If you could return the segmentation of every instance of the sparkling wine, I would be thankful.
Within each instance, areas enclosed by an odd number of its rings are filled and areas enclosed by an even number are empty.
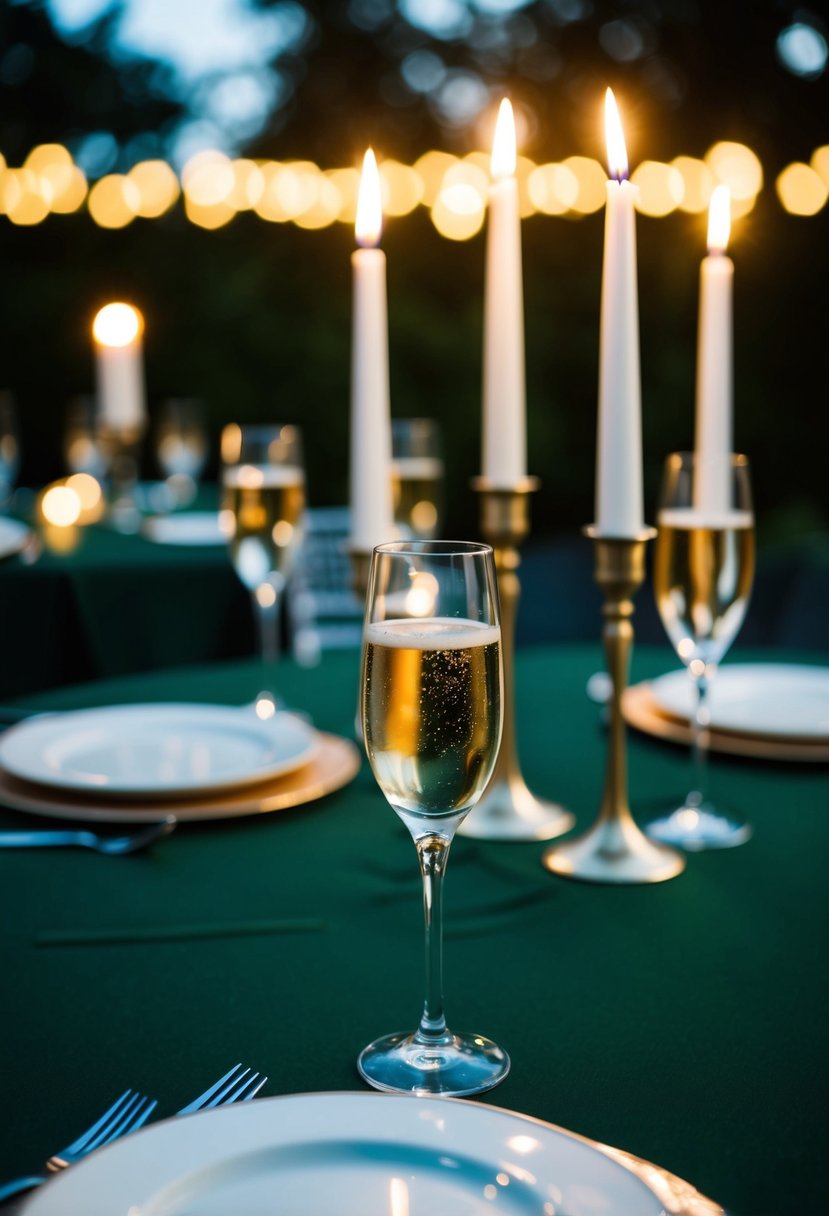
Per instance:
[[[222,528],[228,538],[231,557],[240,580],[253,591],[275,573],[286,577],[300,538],[305,499],[304,476],[302,468],[291,466],[270,466],[241,465],[228,467],[223,474],[224,493],[221,517]]]
[[[734,510],[718,516],[704,516],[693,508],[663,509],[658,518],[659,530],[656,548],[654,579],[657,606],[665,628],[680,657],[686,662],[699,658],[706,662],[719,662],[744,619],[753,578],[755,551],[753,520],[751,512]]]
[[[364,728],[367,751],[377,782],[392,805],[417,817],[436,817],[457,814],[475,804],[490,778],[497,756],[502,724],[500,651],[500,628],[459,618],[397,619],[366,626],[363,681]]]
[[[429,539],[435,535],[439,517],[439,507],[444,463],[436,457],[429,456],[399,457],[392,462],[392,484],[395,521],[407,527],[416,538]]]

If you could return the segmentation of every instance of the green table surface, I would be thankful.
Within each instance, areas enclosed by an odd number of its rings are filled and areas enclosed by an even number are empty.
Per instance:
[[[755,836],[741,849],[693,855],[682,877],[657,886],[618,888],[563,881],[541,868],[539,843],[501,844],[457,838],[450,863],[446,897],[446,998],[450,1025],[491,1035],[511,1052],[512,1072],[484,1101],[545,1119],[658,1162],[742,1216],[818,1213],[827,1196],[827,867],[829,863],[829,780],[826,767],[714,760],[712,791],[751,817]],[[118,860],[77,849],[0,853],[3,998],[1,1044],[4,1127],[0,1145],[0,1178],[28,1171],[82,1129],[128,1084],[160,1099],[159,1115],[171,1113],[239,1059],[270,1074],[265,1094],[362,1089],[354,1061],[363,1044],[381,1033],[415,1026],[422,997],[422,916],[414,847],[364,766],[349,788],[302,809],[244,820],[188,824],[144,854]],[[598,646],[523,649],[517,663],[519,736],[525,773],[534,791],[569,805],[583,829],[595,817],[601,789],[605,743],[596,708],[584,696],[585,680],[600,662]],[[49,709],[169,698],[242,703],[259,690],[257,665],[244,661],[111,680],[30,697],[26,705]],[[311,713],[318,727],[349,734],[356,700],[357,655],[329,656],[317,669],[281,668],[281,688],[288,702]],[[684,750],[630,735],[630,784],[633,807],[655,806],[684,792],[689,760]],[[54,934],[99,930],[131,933],[130,944],[60,945]],[[637,648],[633,678],[648,677],[673,666],[668,648]],[[202,936],[152,941],[153,934],[194,927]],[[734,661],[786,656],[740,650]],[[3,811],[4,827],[33,820]]]

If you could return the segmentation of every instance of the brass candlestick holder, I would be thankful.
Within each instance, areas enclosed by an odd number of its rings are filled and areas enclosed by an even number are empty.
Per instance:
[[[513,487],[505,489],[494,487],[484,478],[476,478],[472,486],[481,497],[481,533],[493,547],[499,587],[504,678],[504,716],[502,742],[495,771],[484,795],[458,829],[461,834],[471,837],[496,840],[546,840],[565,833],[573,826],[573,816],[556,803],[543,801],[530,792],[521,773],[516,740],[515,710],[514,651],[516,621],[521,589],[517,570],[520,564],[518,546],[529,533],[529,495],[539,487],[538,478],[527,477]]]
[[[585,834],[547,850],[541,859],[546,868],[563,877],[610,884],[638,884],[664,881],[678,875],[685,867],[685,858],[674,850],[653,844],[640,830],[633,819],[628,803],[625,725],[621,709],[622,693],[627,683],[634,632],[631,620],[634,609],[632,597],[644,580],[646,544],[657,534],[653,528],[646,528],[635,538],[604,537],[592,526],[585,529],[585,534],[593,541],[595,556],[594,578],[604,595],[602,634],[612,689],[605,787],[600,812],[595,824]]]

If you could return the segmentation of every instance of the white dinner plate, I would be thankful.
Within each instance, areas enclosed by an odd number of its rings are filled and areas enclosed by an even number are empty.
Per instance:
[[[226,538],[221,531],[218,512],[183,512],[166,515],[151,516],[142,523],[142,531],[147,538],[157,543],[172,545],[218,546],[226,543]]]
[[[17,778],[60,789],[108,795],[146,797],[183,796],[270,780],[310,762],[317,746],[316,732],[308,723],[290,713],[280,713],[262,722],[250,707],[162,703],[113,706],[37,716],[9,728],[0,739],[0,766]]]
[[[0,559],[13,555],[23,550],[31,537],[31,530],[23,523],[17,520],[5,517],[0,517]]]
[[[714,729],[775,737],[822,740],[829,739],[829,668],[801,665],[775,664],[733,664],[719,669],[711,685],[710,697],[711,725]],[[659,709],[675,717],[688,719],[695,703],[692,681],[684,669],[669,673],[650,682],[651,694]]]
[[[127,1137],[54,1177],[24,1207],[26,1216],[224,1216],[522,1216],[664,1216],[665,1212],[692,1213],[691,1198],[699,1200],[698,1216],[723,1212],[684,1183],[685,1195],[670,1207],[635,1161],[554,1126],[493,1107],[461,1101],[368,1093],[301,1094],[231,1106],[165,1122]]]

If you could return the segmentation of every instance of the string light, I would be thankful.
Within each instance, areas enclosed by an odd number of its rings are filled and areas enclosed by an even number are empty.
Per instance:
[[[70,214],[85,206],[94,223],[106,229],[124,228],[136,219],[159,219],[180,201],[188,221],[208,231],[220,228],[246,210],[271,223],[291,223],[308,231],[338,223],[354,224],[359,174],[354,166],[323,170],[311,161],[278,162],[229,157],[216,149],[200,152],[185,165],[179,178],[166,160],[141,161],[125,174],[108,174],[90,185],[66,148],[58,143],[34,146],[20,167],[9,166],[0,153],[0,213],[15,225],[34,226],[46,220],[50,214]],[[400,218],[424,207],[440,235],[453,240],[468,240],[481,230],[485,220],[490,156],[479,150],[462,157],[430,149],[411,166],[387,158],[380,167],[384,214]],[[693,215],[704,211],[716,184],[729,185],[734,219],[751,211],[764,184],[763,168],[757,155],[744,144],[724,140],[713,145],[702,159],[681,155],[669,163],[643,161],[632,170],[639,189],[638,210],[659,219],[679,210]],[[605,204],[606,169],[598,160],[576,155],[558,163],[538,164],[519,154],[516,165],[521,214],[578,217],[599,211]],[[814,216],[829,203],[829,143],[814,150],[810,164],[795,161],[775,178],[775,196],[786,214],[797,216]]]

